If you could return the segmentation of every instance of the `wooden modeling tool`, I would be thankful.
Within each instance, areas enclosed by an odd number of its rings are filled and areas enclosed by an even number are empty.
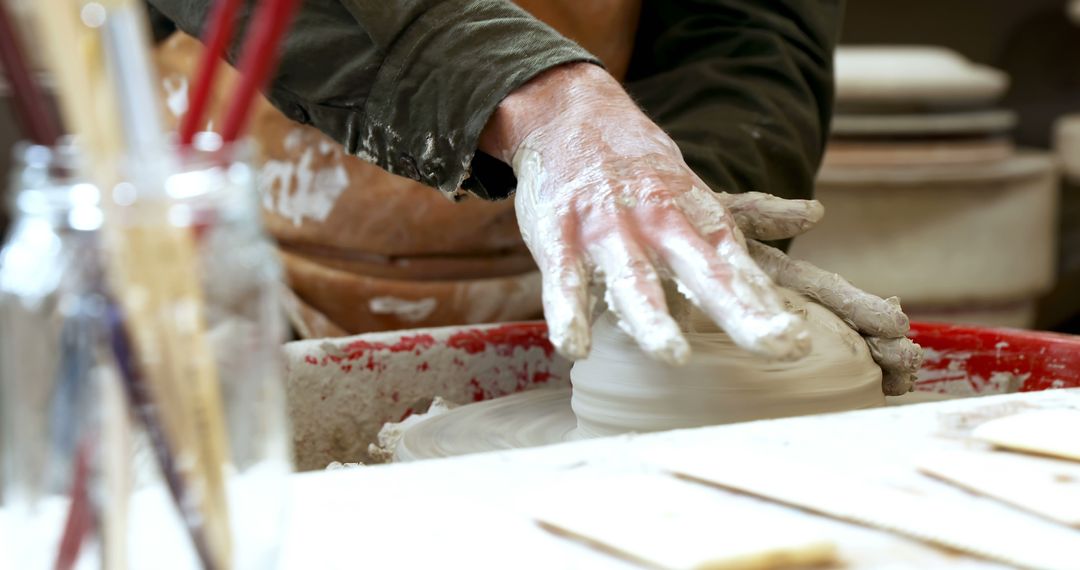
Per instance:
[[[976,451],[954,451],[925,458],[919,464],[919,469],[924,473],[978,494],[993,498],[1065,525],[1080,529],[1080,464],[1058,460],[1026,456],[1012,453]]]
[[[534,517],[543,528],[557,535],[578,541],[607,553],[650,568],[720,570],[765,570],[777,568],[816,567],[837,562],[836,546],[823,532],[794,517],[755,508],[738,501],[731,501],[715,491],[661,474],[642,475],[578,476],[558,486],[558,491],[536,494],[544,500],[531,508]]]
[[[1050,456],[1073,461],[1080,461],[1080,410],[1070,410],[1062,409],[1036,411],[1012,415],[987,422],[975,428],[972,433],[972,438],[1003,448],[1023,452]]]
[[[1080,550],[1080,532],[1003,506],[993,501],[976,502],[942,493],[927,494],[869,481],[806,463],[767,456],[748,450],[725,449],[723,454],[706,457],[687,458],[672,454],[658,454],[649,460],[681,477],[723,489],[764,499],[840,520],[890,532],[930,544],[1021,567],[1051,570],[1071,570],[1077,567],[1077,554]]]

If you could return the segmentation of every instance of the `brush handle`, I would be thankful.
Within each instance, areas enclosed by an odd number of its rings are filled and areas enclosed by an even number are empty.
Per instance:
[[[235,141],[246,125],[256,93],[267,81],[277,62],[280,42],[289,27],[299,5],[299,0],[265,0],[256,13],[249,39],[245,43],[240,63],[241,80],[235,91],[225,115],[222,130],[222,136],[225,141]]]
[[[75,567],[84,541],[94,526],[93,517],[88,488],[90,478],[89,469],[92,444],[85,437],[76,448],[73,479],[68,513],[53,570],[70,570]]]
[[[14,94],[15,116],[24,134],[36,144],[50,146],[59,138],[60,132],[40,87],[34,79],[20,45],[18,36],[5,3],[0,2],[0,61],[5,76]]]
[[[212,85],[226,48],[232,38],[236,19],[241,0],[218,0],[215,4],[207,34],[203,40],[205,45],[190,95],[190,106],[181,120],[179,130],[179,138],[181,145],[187,146],[193,142],[194,136],[199,129],[207,110]]]
[[[187,484],[178,470],[173,451],[146,381],[138,367],[133,346],[128,336],[120,309],[116,304],[110,303],[107,316],[110,342],[111,347],[127,398],[137,420],[145,430],[161,472],[174,502],[181,509],[181,517],[186,525],[203,568],[207,570],[217,568],[206,538],[206,528],[198,522],[203,518],[198,513],[190,510],[199,500],[192,497]]]
[[[143,164],[149,156],[159,160],[167,154],[164,150],[165,141],[160,98],[156,88],[157,83],[155,70],[150,60],[149,46],[150,42],[146,27],[146,16],[143,5],[119,6],[108,12],[101,38],[106,50],[106,60],[115,83],[121,122],[125,140],[124,148],[131,155],[139,157],[138,164]],[[161,172],[168,172],[166,165],[155,165],[153,178],[159,178]],[[141,190],[145,192],[147,188],[143,186]]]

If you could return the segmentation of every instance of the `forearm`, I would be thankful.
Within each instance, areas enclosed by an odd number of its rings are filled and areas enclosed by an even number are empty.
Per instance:
[[[523,141],[534,131],[557,120],[566,120],[576,114],[584,113],[593,114],[613,105],[634,105],[618,82],[603,69],[589,63],[575,63],[556,67],[545,71],[504,98],[491,116],[480,136],[479,143],[480,150],[509,164]]]
[[[508,2],[500,0],[427,0],[389,3],[378,0],[305,0],[284,46],[280,67],[267,90],[269,100],[292,120],[313,125],[343,145],[345,149],[395,174],[407,177],[455,195],[461,187],[487,198],[506,197],[514,184],[507,165],[488,157],[476,161],[479,135],[504,97],[547,69],[574,62],[596,61],[590,54]],[[151,5],[183,31],[199,37],[211,0],[149,0]],[[242,31],[251,14],[251,3],[245,3],[238,29]],[[240,37],[227,54],[230,60],[236,60]]]
[[[689,165],[716,191],[759,191],[789,198],[809,198],[812,194],[813,179],[821,160],[831,114],[833,94],[832,57],[841,16],[840,2],[797,0],[761,2],[742,0],[718,0],[667,4],[648,4],[641,33],[651,38],[654,49],[641,55],[632,66],[628,89],[656,122],[677,141]]]

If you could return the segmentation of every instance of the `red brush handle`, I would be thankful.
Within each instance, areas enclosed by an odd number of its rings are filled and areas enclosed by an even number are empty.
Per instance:
[[[210,24],[203,42],[206,48],[203,53],[192,89],[188,111],[182,118],[179,129],[179,137],[181,145],[190,145],[203,120],[207,110],[212,85],[226,48],[232,38],[237,14],[242,0],[218,0],[215,4]]]
[[[69,570],[73,568],[78,560],[83,543],[86,537],[92,529],[94,524],[88,489],[90,476],[89,467],[91,449],[89,441],[84,440],[78,446],[74,463],[75,468],[70,498],[70,503],[63,533],[61,538],[59,550],[54,566],[54,570]]]
[[[0,2],[0,57],[5,75],[14,95],[16,118],[24,134],[37,144],[52,145],[59,136],[60,132],[47,105],[42,91],[33,78],[19,44],[15,28],[4,3]]]
[[[268,0],[261,4],[253,22],[250,37],[244,46],[240,64],[242,79],[236,90],[225,115],[222,130],[222,136],[225,141],[235,141],[246,124],[256,93],[267,81],[271,70],[275,67],[278,56],[278,47],[294,16],[299,4],[298,0]]]

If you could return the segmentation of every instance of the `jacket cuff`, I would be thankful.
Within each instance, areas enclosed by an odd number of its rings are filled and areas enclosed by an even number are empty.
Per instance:
[[[514,90],[547,69],[564,64],[579,62],[600,63],[592,54],[509,2],[479,2],[475,0],[454,0],[441,2],[411,23],[393,43],[378,72],[357,130],[349,134],[345,148],[395,174],[414,179],[455,197],[466,191],[485,199],[506,199],[517,184],[509,165],[477,151],[479,135],[501,101]]]

